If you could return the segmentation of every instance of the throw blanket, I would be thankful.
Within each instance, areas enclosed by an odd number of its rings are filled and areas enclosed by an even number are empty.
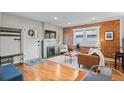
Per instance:
[[[94,54],[95,53],[100,57],[99,66],[105,66],[105,62],[104,57],[102,53],[99,49],[94,49],[88,54]]]

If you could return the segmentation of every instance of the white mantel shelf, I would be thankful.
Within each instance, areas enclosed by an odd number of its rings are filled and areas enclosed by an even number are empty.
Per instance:
[[[47,47],[54,46],[55,46],[55,54],[57,51],[57,40],[55,39],[44,39],[43,42],[43,58],[47,58]]]

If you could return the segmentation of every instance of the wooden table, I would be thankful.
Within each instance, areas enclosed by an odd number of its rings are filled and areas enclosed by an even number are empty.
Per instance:
[[[124,70],[124,53],[115,53],[114,57],[115,55],[115,68],[116,70],[117,58],[119,58],[119,61],[121,57],[122,59],[122,67]]]

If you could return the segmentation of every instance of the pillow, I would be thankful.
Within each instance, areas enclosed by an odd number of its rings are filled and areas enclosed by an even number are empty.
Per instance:
[[[89,55],[93,50],[93,48],[90,48],[88,52]]]

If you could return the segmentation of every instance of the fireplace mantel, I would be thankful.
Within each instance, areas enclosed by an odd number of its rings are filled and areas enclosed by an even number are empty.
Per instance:
[[[42,56],[43,58],[47,58],[47,47],[49,47],[52,46],[50,47],[54,46],[55,48],[55,54],[57,50],[57,40],[55,39],[44,39],[42,42]]]

